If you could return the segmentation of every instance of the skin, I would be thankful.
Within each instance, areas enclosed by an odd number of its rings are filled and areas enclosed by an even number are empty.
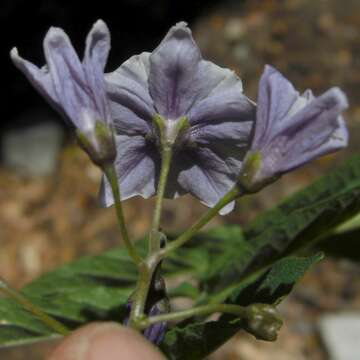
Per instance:
[[[93,323],[77,330],[63,340],[50,356],[46,360],[121,360],[125,359],[138,360],[165,360],[165,357],[150,343],[141,335],[132,329],[123,327],[115,323],[108,322],[106,323]]]

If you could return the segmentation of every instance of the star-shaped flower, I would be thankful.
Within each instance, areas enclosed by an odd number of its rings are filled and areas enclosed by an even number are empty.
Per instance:
[[[12,62],[21,70],[36,89],[65,119],[70,120],[77,129],[85,138],[90,156],[95,160],[103,161],[102,157],[114,157],[115,153],[111,148],[112,137],[111,133],[111,113],[105,88],[104,69],[110,48],[110,33],[105,23],[99,19],[93,26],[86,39],[86,47],[83,61],[81,62],[65,32],[59,28],[50,28],[44,39],[43,47],[47,64],[41,68],[20,57],[16,48],[12,49],[11,54]],[[106,133],[109,126],[109,134]]]
[[[270,66],[266,66],[259,85],[256,121],[252,143],[240,176],[240,182],[246,187],[255,191],[287,172],[297,168],[318,157],[338,150],[347,146],[348,140],[348,132],[343,118],[341,114],[348,106],[346,95],[338,88],[334,87],[318,97],[314,97],[310,89],[301,95],[297,92],[289,81],[275,69]]]
[[[250,140],[250,135],[255,115],[255,105],[244,95],[241,81],[234,72],[203,60],[199,49],[194,41],[190,29],[182,22],[173,26],[158,47],[151,53],[145,52],[132,57],[112,73],[106,75],[106,80],[118,146],[116,165],[123,200],[138,195],[148,198],[155,194],[159,175],[160,157],[160,139],[154,123],[154,118],[162,117],[165,128],[170,132],[182,120],[186,119],[188,127],[176,140],[166,193],[166,197],[173,198],[189,192],[210,208],[234,185]],[[104,180],[101,195],[103,203],[108,206],[112,204],[113,200],[108,184]],[[233,203],[223,210],[224,214],[232,209]]]

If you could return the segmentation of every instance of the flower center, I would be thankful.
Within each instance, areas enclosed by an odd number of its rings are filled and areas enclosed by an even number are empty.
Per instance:
[[[147,140],[153,142],[158,147],[160,152],[165,148],[170,148],[174,151],[177,151],[185,146],[189,139],[190,132],[188,131],[190,126],[188,121],[186,117],[181,117],[177,119],[164,119],[161,115],[156,114],[153,118],[153,124],[152,131],[146,137]]]

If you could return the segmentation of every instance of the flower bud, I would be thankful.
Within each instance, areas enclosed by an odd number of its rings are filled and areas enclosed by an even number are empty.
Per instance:
[[[283,323],[277,310],[274,305],[262,304],[253,304],[248,307],[248,311],[246,319],[246,330],[252,334],[258,339],[268,341],[275,341],[277,338],[277,334],[281,327]]]

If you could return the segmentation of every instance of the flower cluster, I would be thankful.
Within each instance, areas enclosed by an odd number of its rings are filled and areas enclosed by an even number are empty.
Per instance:
[[[81,63],[67,36],[61,29],[51,28],[45,37],[44,48],[47,65],[40,69],[19,56],[15,47],[11,52],[12,60],[34,86],[60,114],[71,121],[82,135],[82,143],[88,143],[91,158],[100,164],[106,158],[114,161],[123,200],[138,195],[147,198],[155,195],[160,172],[162,140],[155,119],[161,119],[162,125],[173,146],[173,159],[165,192],[166,197],[175,198],[188,192],[210,207],[214,206],[238,181],[248,190],[256,190],[285,173],[317,157],[346,146],[348,136],[344,121],[340,114],[347,106],[346,96],[335,87],[316,99],[309,90],[302,95],[295,91],[291,83],[272,67],[267,65],[260,81],[257,105],[244,95],[241,81],[234,72],[202,59],[201,54],[186,23],[182,22],[173,26],[160,44],[152,53],[146,52],[133,56],[112,73],[103,74],[110,47],[110,35],[105,23],[99,19],[88,34],[84,58]],[[101,201],[108,207],[114,200],[108,183],[105,178],[101,187]],[[221,211],[225,213],[233,208],[232,202]],[[180,120],[186,125],[178,131]]]
[[[110,34],[105,22],[98,20],[87,35],[84,58],[81,62],[63,29],[51,28],[44,39],[45,67],[39,68],[19,56],[16,47],[11,52],[11,59],[33,85],[62,116],[74,126],[80,145],[103,171],[104,177],[101,185],[100,198],[105,207],[114,204],[123,240],[130,257],[137,266],[139,274],[138,283],[126,306],[125,324],[142,331],[147,338],[157,344],[162,341],[169,319],[181,319],[196,313],[187,311],[171,314],[164,281],[161,276],[161,261],[172,251],[185,243],[213,217],[219,212],[225,214],[233,209],[235,200],[242,194],[258,191],[284,174],[318,157],[345,147],[348,141],[348,133],[342,113],[349,106],[345,95],[339,88],[333,88],[316,98],[309,89],[301,96],[286,78],[270,66],[266,66],[259,85],[257,104],[244,95],[241,81],[233,71],[223,68],[203,59],[186,23],[182,22],[174,25],[156,49],[133,56],[112,73],[104,73],[110,46]],[[163,197],[176,198],[189,192],[210,208],[206,214],[176,239],[167,244],[165,235],[160,232],[160,221]],[[139,195],[146,198],[157,195],[152,226],[149,236],[149,252],[147,257],[140,256],[129,238],[123,215],[121,201]],[[271,306],[262,304],[246,308],[235,305],[214,305],[197,307],[200,314],[223,311],[245,318],[247,329],[257,337],[266,340],[274,340],[281,325],[276,310]]]

